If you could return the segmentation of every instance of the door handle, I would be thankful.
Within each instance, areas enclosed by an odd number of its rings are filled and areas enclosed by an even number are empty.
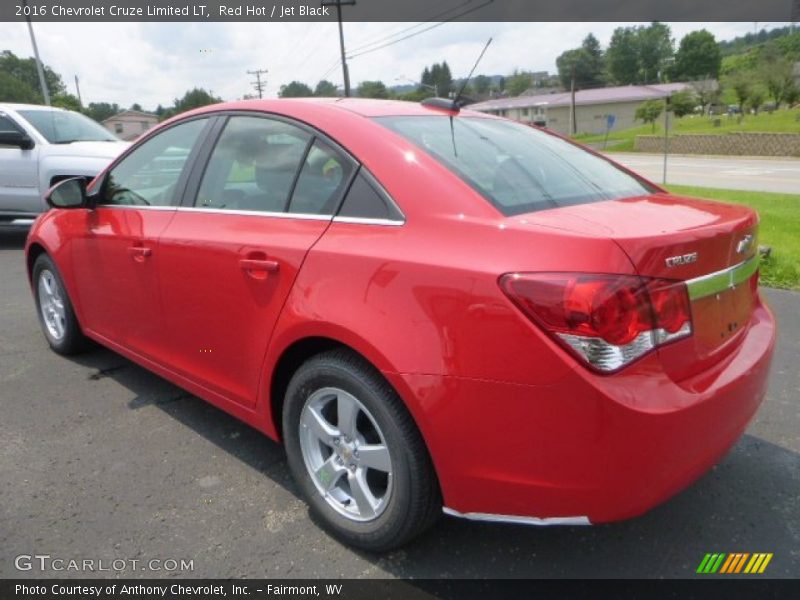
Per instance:
[[[152,254],[152,249],[147,247],[139,246],[132,246],[128,248],[128,252],[134,260],[141,262]]]
[[[257,279],[265,279],[269,273],[273,273],[279,271],[279,262],[275,260],[265,259],[239,259],[240,267],[251,277]]]

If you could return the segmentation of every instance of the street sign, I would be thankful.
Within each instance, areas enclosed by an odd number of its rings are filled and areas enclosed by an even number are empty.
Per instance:
[[[616,121],[616,116],[613,114],[608,114],[607,117],[607,128],[608,130],[612,129],[615,125]]]

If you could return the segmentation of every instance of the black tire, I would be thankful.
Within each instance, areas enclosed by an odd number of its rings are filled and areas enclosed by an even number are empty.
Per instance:
[[[396,393],[376,369],[359,356],[346,350],[333,350],[312,357],[296,371],[288,385],[283,412],[283,434],[290,470],[317,521],[343,543],[368,551],[384,552],[401,546],[433,524],[441,513],[441,496],[433,467],[424,442],[412,418]],[[391,493],[382,512],[370,521],[355,521],[337,512],[317,488],[305,463],[300,441],[301,415],[307,402],[313,393],[324,388],[338,388],[355,397],[367,410],[380,430],[391,458]]]
[[[89,346],[89,341],[83,334],[79,325],[62,279],[58,270],[51,258],[46,254],[41,254],[35,261],[32,275],[33,289],[37,313],[45,338],[52,349],[57,353],[63,355],[72,355],[86,350]],[[49,272],[59,289],[61,300],[63,304],[63,335],[59,338],[52,333],[45,322],[42,309],[42,300],[40,296],[40,279]]]

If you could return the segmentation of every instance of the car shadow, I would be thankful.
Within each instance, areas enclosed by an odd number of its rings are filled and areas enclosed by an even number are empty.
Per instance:
[[[24,248],[28,232],[27,230],[7,229],[0,228],[0,251],[5,250],[20,250]]]
[[[468,578],[692,577],[706,552],[771,552],[775,554],[768,571],[770,577],[796,577],[800,568],[800,509],[800,455],[751,435],[744,435],[722,462],[688,489],[641,517],[619,523],[582,527],[536,527],[477,523],[447,517],[422,536],[400,550],[384,555],[358,554],[394,576],[413,579]],[[109,350],[98,348],[71,360],[92,370],[91,379],[111,378],[136,394],[128,406],[133,410],[152,405],[226,452],[249,465],[298,498],[300,494],[291,480],[282,447],[234,418]]]

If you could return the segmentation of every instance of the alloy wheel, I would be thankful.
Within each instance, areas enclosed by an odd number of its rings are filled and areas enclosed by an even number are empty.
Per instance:
[[[372,415],[356,397],[342,389],[327,387],[311,393],[304,406],[299,421],[299,440],[305,466],[318,492],[335,511],[353,521],[361,522],[375,520],[386,509],[392,493],[392,460],[384,436]]]

